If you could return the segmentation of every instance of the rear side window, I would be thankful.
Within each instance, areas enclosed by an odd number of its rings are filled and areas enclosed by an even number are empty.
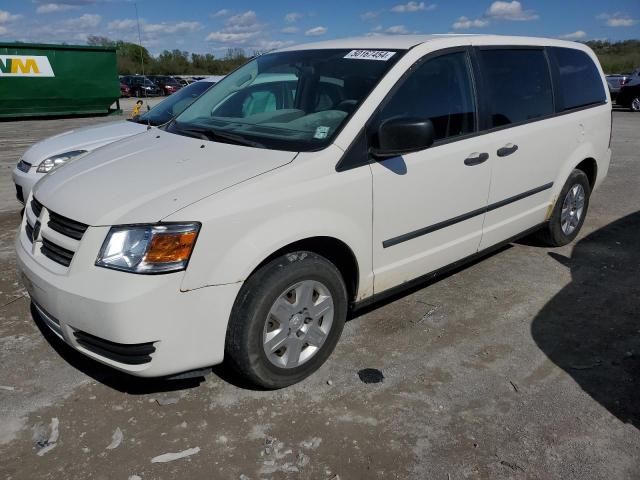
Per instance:
[[[374,125],[378,125],[387,119],[400,117],[429,118],[434,126],[436,141],[475,132],[475,105],[472,80],[470,76],[466,52],[459,52],[440,56],[426,61],[415,70],[398,89],[377,116]]]
[[[551,79],[547,61],[543,50],[533,49],[489,49],[480,51],[484,83],[490,115],[490,128],[502,126],[531,120],[554,113],[553,95]]]
[[[558,71],[559,81],[558,103],[560,111],[572,109],[599,103],[606,101],[606,95],[600,74],[592,59],[584,51],[566,48],[553,47],[549,49]]]

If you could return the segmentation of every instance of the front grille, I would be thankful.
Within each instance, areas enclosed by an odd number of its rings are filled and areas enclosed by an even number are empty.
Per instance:
[[[151,355],[156,350],[152,342],[135,344],[122,344],[109,341],[81,331],[77,330],[74,334],[78,343],[89,351],[117,362],[130,365],[139,365],[148,363],[152,360]]]
[[[29,171],[31,167],[33,165],[21,159],[17,165],[17,168],[21,171],[26,173],[29,172]]]
[[[69,266],[74,255],[74,252],[70,251],[59,246],[55,244],[43,237],[42,242],[41,252],[42,254],[55,262],[67,267]]]
[[[88,227],[88,225],[73,220],[46,209],[44,213],[45,207],[33,196],[30,203],[30,208],[37,220],[34,220],[29,214],[25,223],[25,234],[30,243],[42,241],[40,251],[43,256],[65,267],[69,267],[76,251],[78,247],[76,241],[80,241]],[[64,236],[71,240],[66,241],[58,236],[60,235]],[[30,223],[30,219],[36,223]],[[55,231],[58,235],[53,235]],[[36,226],[40,226],[39,230]],[[38,224],[42,221],[41,225]]]
[[[16,189],[16,197],[19,202],[24,204],[24,196],[22,187],[18,185],[15,185]]]
[[[72,220],[51,211],[49,211],[49,219],[48,226],[53,230],[76,240],[81,240],[84,233],[88,227],[88,225]]]
[[[27,220],[25,227],[25,229],[27,237],[30,241],[31,242],[33,242],[33,227]]]
[[[31,208],[33,212],[36,217],[40,217],[41,212],[43,207],[43,205],[33,197],[31,203]]]

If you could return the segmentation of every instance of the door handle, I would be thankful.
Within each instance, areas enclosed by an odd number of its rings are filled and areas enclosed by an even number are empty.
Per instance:
[[[478,165],[485,162],[485,161],[489,159],[489,154],[487,153],[481,153],[477,154],[473,154],[464,160],[465,165],[469,166],[473,166]]]
[[[499,149],[498,148],[497,155],[500,157],[505,157],[510,155],[514,153],[518,150],[518,145],[513,144],[509,143],[503,147]]]

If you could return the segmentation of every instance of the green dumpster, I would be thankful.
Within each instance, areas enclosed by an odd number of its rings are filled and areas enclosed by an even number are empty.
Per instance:
[[[16,117],[101,114],[109,113],[110,106],[119,98],[120,92],[115,49],[106,47],[58,45],[17,43],[0,43],[0,118],[9,117]]]

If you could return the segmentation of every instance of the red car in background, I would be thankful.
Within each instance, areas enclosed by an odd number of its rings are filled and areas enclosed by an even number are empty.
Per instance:
[[[171,76],[159,75],[151,75],[147,77],[156,84],[162,92],[161,95],[170,95],[174,93],[183,87],[183,86],[178,80]]]
[[[121,82],[120,83],[120,96],[128,98],[131,97],[131,90],[129,86]]]

